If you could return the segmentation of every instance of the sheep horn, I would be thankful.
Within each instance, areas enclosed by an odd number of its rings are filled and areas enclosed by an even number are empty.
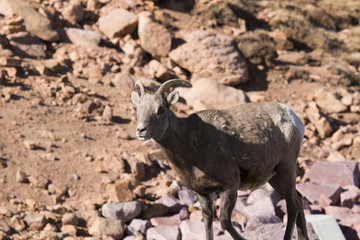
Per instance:
[[[163,83],[157,91],[157,94],[161,95],[167,91],[172,87],[176,85],[182,85],[190,87],[193,86],[190,83],[190,82],[184,80],[178,79],[172,79]]]
[[[145,90],[142,82],[138,79],[135,81],[134,88],[137,86],[140,88],[140,96],[142,96],[145,92]]]

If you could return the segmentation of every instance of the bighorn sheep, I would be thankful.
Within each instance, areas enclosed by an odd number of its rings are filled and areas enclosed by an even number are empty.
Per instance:
[[[211,192],[220,192],[221,203],[220,208],[220,220],[222,227],[230,233],[233,239],[244,239],[233,227],[231,221],[231,215],[236,201],[238,189],[244,190],[257,188],[267,182],[286,200],[288,216],[288,220],[284,239],[291,240],[295,222],[297,226],[299,239],[308,239],[302,201],[302,197],[295,188],[296,174],[296,164],[304,134],[304,126],[301,120],[285,105],[275,102],[250,103],[223,110],[206,110],[195,113],[186,118],[179,118],[168,108],[179,100],[179,95],[178,91],[166,92],[172,87],[176,85],[192,86],[188,81],[174,79],[163,83],[157,91],[153,93],[146,92],[142,83],[138,79],[134,84],[140,88],[140,95],[135,90],[131,94],[131,98],[137,109],[137,122],[136,135],[141,140],[146,140],[152,138],[157,142],[165,155],[172,164],[183,184],[196,192],[201,205],[207,240],[213,239],[212,223],[213,219],[213,201]]]

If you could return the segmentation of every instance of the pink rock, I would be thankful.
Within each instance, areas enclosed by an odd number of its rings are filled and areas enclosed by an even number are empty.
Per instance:
[[[194,192],[189,189],[178,190],[178,196],[180,200],[180,202],[188,206],[191,206],[197,202],[197,197]]]
[[[350,214],[350,209],[345,207],[332,206],[328,206],[324,208],[326,215],[331,215],[335,217],[336,219],[340,220]]]
[[[205,237],[205,228],[203,222],[200,220],[194,220],[192,221],[186,220],[181,222],[180,227],[181,232],[182,236],[182,240],[193,239],[204,239]]]
[[[311,182],[317,184],[340,184],[341,186],[352,185],[359,186],[359,176],[360,176],[358,163],[355,159],[350,161],[342,162],[330,162],[318,161],[313,165],[309,171],[305,173],[304,178],[309,180]]]
[[[360,189],[357,187],[353,185],[349,185],[343,187],[345,191],[340,194],[341,206],[345,207],[352,208],[355,203],[360,199]]]
[[[133,219],[130,224],[126,227],[127,233],[132,235],[145,234],[148,228],[150,228],[151,225],[149,221],[147,220],[137,219]]]
[[[316,203],[319,202],[321,196],[323,195],[327,198],[331,199],[332,203],[335,204],[338,202],[341,191],[341,186],[338,184],[316,184],[308,182],[304,182],[306,183],[300,183],[296,186],[298,191],[312,203]]]
[[[163,226],[167,225],[172,226],[177,226],[181,223],[181,219],[179,214],[176,214],[172,216],[159,217],[155,217],[150,219],[151,224],[156,227],[157,226]]]
[[[179,211],[182,207],[182,205],[179,200],[174,197],[174,196],[165,195],[159,198],[159,199],[154,202],[159,203],[160,203],[168,207],[170,213],[178,213]]]
[[[146,235],[146,239],[149,240],[179,240],[181,239],[181,235],[178,227],[176,226],[157,226],[159,227],[154,227],[147,230]]]
[[[253,218],[257,219],[259,222],[264,223],[272,223],[283,222],[280,218],[276,216],[275,212],[275,208],[272,201],[270,197],[264,197],[253,204],[246,207],[245,207],[244,211],[250,216]]]

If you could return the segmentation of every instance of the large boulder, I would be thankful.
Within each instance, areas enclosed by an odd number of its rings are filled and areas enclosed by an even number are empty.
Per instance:
[[[52,25],[50,20],[46,17],[41,14],[33,8],[30,5],[27,1],[13,0],[4,0],[0,5],[6,9],[5,13],[1,10],[0,10],[3,14],[16,14],[20,16],[24,19],[24,23],[27,31],[43,40],[48,41],[58,41],[59,37],[58,33],[52,29]]]
[[[231,37],[221,34],[216,34],[201,30],[198,30],[184,35],[186,43],[171,51],[169,55],[172,60],[198,77],[211,77],[218,80],[220,83],[234,86],[247,81],[249,76],[247,64],[237,49],[234,42]]]
[[[143,49],[147,52],[154,56],[163,56],[161,57],[167,56],[171,48],[171,39],[172,41],[171,35],[167,29],[158,23],[154,21],[151,17],[151,12],[142,12],[139,14],[138,35],[140,40],[140,44]]]
[[[192,83],[192,88],[176,88],[179,92],[181,97],[185,99],[188,105],[193,105],[194,110],[198,111],[208,109],[222,109],[242,104],[246,102],[246,95],[242,90],[227,86],[224,85],[211,78],[202,78]]]
[[[109,38],[121,37],[127,34],[130,34],[135,30],[138,23],[138,17],[134,14],[124,9],[118,8],[116,8],[110,12],[106,15],[99,18],[99,27],[101,32],[102,32]]]

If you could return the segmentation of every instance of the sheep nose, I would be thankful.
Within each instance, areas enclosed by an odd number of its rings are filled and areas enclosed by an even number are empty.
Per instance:
[[[142,126],[138,126],[136,130],[137,131],[137,135],[140,136],[146,133],[147,129],[147,127]]]

